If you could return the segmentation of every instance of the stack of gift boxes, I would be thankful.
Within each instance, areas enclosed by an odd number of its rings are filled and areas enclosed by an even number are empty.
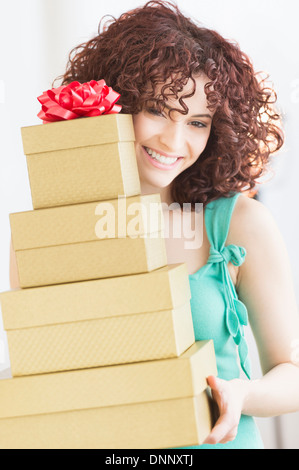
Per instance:
[[[162,208],[159,194],[141,195],[134,144],[134,133],[131,115],[112,114],[22,128],[22,139],[27,160],[33,207],[32,211],[10,214],[12,241],[16,256],[21,288],[0,294],[4,327],[7,333],[12,378],[0,381],[0,448],[165,448],[201,444],[210,431],[212,420],[206,381],[208,375],[217,373],[212,340],[195,342],[190,307],[190,290],[186,264],[167,265]]]

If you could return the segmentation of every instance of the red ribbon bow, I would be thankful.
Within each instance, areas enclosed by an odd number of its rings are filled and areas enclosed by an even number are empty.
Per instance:
[[[115,104],[120,95],[111,88],[107,86],[104,80],[97,81],[93,80],[82,84],[76,81],[65,86],[61,86],[47,91],[37,98],[42,105],[42,110],[38,113],[38,117],[44,121],[49,122],[74,119],[82,117],[87,117],[98,116],[104,114],[114,114],[119,113],[122,108],[121,105]]]

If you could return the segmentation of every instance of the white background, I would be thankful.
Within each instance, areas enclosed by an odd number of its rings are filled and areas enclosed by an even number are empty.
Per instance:
[[[8,214],[32,209],[30,190],[25,157],[23,153],[20,131],[20,127],[42,123],[36,116],[40,108],[36,97],[51,87],[53,80],[63,73],[69,51],[75,46],[96,34],[99,21],[103,15],[110,14],[117,16],[125,10],[142,5],[143,1],[99,0],[0,0],[0,156],[1,160],[0,181],[0,291],[9,290],[9,253],[10,231]],[[177,4],[187,15],[216,30],[226,38],[236,40],[253,61],[256,70],[268,72],[279,96],[279,108],[283,112],[287,139],[285,146],[274,166],[275,178],[260,190],[260,198],[272,212],[283,235],[288,249],[293,269],[296,292],[299,297],[298,202],[298,177],[299,169],[297,132],[299,105],[299,30],[298,26],[299,4],[297,0],[252,0],[248,2],[237,0],[178,0]],[[273,448],[299,448],[298,413],[274,419],[258,420],[266,447]],[[0,324],[0,369],[8,368],[9,362],[5,333]],[[260,373],[255,346],[249,332],[255,376],[259,377]]]

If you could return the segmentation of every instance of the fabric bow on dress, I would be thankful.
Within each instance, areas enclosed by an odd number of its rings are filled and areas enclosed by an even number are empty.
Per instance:
[[[237,293],[229,275],[228,266],[229,261],[236,266],[241,266],[245,259],[246,253],[245,248],[234,245],[229,245],[224,247],[219,251],[213,247],[211,247],[207,264],[219,263],[222,275],[226,307],[225,318],[227,328],[235,343],[238,347],[238,351],[240,360],[240,364],[247,377],[250,378],[251,372],[250,362],[248,356],[248,347],[244,335],[244,328],[248,323],[248,314],[246,306],[237,298]]]

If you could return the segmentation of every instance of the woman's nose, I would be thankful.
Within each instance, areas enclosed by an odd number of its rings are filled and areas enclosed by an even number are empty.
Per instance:
[[[170,121],[162,127],[160,137],[160,141],[164,148],[160,150],[165,150],[166,152],[171,153],[177,155],[181,155],[183,151],[185,143],[184,138],[183,128],[180,122]]]

